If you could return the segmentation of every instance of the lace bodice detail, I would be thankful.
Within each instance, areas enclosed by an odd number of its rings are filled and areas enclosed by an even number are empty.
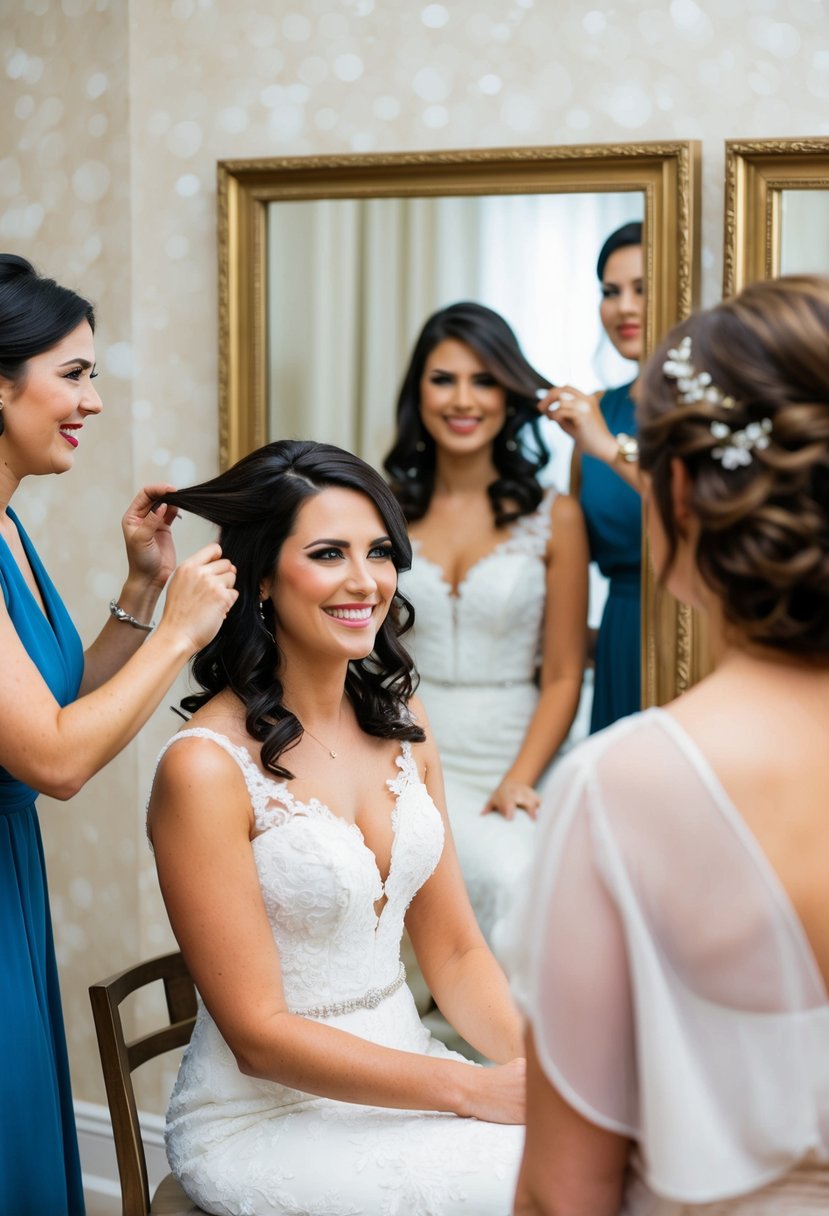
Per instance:
[[[234,759],[244,776],[258,832],[251,844],[266,910],[279,953],[286,1001],[293,1010],[362,996],[369,988],[386,986],[397,977],[404,916],[413,897],[434,870],[443,848],[443,821],[421,780],[409,743],[402,742],[396,772],[377,795],[388,797],[393,833],[390,867],[385,883],[358,826],[343,819],[318,799],[298,800],[285,781],[269,777],[261,771],[246,748],[207,728],[195,727],[178,732],[163,749],[188,736],[209,739]]]
[[[441,567],[423,555],[414,539],[412,568],[400,576],[400,590],[415,605],[415,626],[405,638],[422,678],[455,686],[530,681],[539,663],[546,592],[546,552],[551,533],[551,507],[557,491],[549,488],[536,511],[515,521],[508,537],[472,566],[455,591],[446,580]]]

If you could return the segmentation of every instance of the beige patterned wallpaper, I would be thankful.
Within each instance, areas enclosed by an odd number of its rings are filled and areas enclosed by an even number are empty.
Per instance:
[[[97,345],[105,412],[97,421],[71,475],[24,487],[18,505],[87,639],[94,636],[125,569],[117,520],[136,486],[160,478],[181,484],[215,471],[217,455],[215,161],[229,157],[699,137],[704,149],[703,301],[715,300],[721,279],[723,139],[829,134],[829,16],[822,0],[749,0],[734,6],[711,0],[623,0],[595,7],[569,0],[149,0],[0,0],[0,111],[4,115],[0,163],[0,247],[30,256],[44,270],[96,300],[100,318]],[[86,991],[89,982],[166,947],[170,941],[143,835],[143,807],[157,749],[178,721],[162,709],[136,743],[68,805],[41,800],[76,1097],[104,1101]],[[141,1098],[149,1109],[163,1110],[170,1075],[147,1080]],[[182,553],[202,542],[205,534],[184,522],[179,539]]]

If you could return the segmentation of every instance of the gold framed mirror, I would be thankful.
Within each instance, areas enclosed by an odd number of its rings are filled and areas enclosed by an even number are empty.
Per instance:
[[[727,140],[724,261],[724,295],[732,295],[750,282],[787,273],[809,272],[829,273],[829,136],[804,139],[768,139],[749,141]]]
[[[447,212],[465,200],[534,201],[570,196],[607,202],[611,195],[621,207],[634,205],[642,221],[647,300],[645,349],[694,306],[697,277],[700,147],[693,141],[643,143],[220,161],[218,168],[219,248],[220,457],[223,468],[293,425],[314,438],[313,428],[273,410],[271,385],[274,381],[274,315],[281,307],[288,348],[302,332],[300,297],[288,285],[281,303],[272,294],[290,256],[300,276],[310,272],[310,249],[339,250],[353,239],[350,216],[355,202],[371,208],[380,199],[410,204],[403,220],[387,211],[378,225],[406,223],[419,233],[435,231],[435,213],[425,206],[430,200]],[[645,559],[643,607],[643,703],[662,703],[692,684],[705,667],[702,638],[691,613],[655,588]],[[320,408],[327,409],[325,437],[377,461],[365,425],[358,422],[344,435],[330,393]],[[481,223],[478,211],[456,210],[447,232],[467,234]],[[384,371],[390,425],[403,360],[398,359],[393,374]],[[283,376],[280,400],[308,402],[305,384],[296,392],[297,377]],[[349,302],[348,287],[333,285],[343,318]],[[515,230],[521,223],[502,212],[499,233]],[[329,328],[331,346],[342,339],[335,309]],[[324,362],[309,357],[295,359],[296,368]],[[378,222],[358,219],[356,225],[376,229]],[[336,202],[334,224],[325,217]]]

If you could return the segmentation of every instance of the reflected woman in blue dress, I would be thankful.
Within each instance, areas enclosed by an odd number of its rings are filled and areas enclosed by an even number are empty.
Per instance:
[[[539,406],[575,440],[570,492],[578,495],[587,526],[591,558],[608,581],[608,593],[596,641],[594,691],[590,725],[591,734],[641,708],[641,513],[633,399],[630,394],[636,381],[591,396],[567,385],[550,390]],[[626,224],[609,235],[598,256],[597,272],[602,294],[600,317],[606,333],[620,356],[638,363],[642,359],[645,303],[642,254],[642,225],[639,221]]]
[[[162,621],[150,636],[150,617],[161,590],[176,565],[170,527],[176,510],[150,505],[173,487],[152,485],[136,496],[122,520],[128,560],[128,577],[97,640],[86,651],[32,543],[10,503],[24,477],[69,471],[85,439],[84,428],[103,407],[95,387],[94,312],[88,301],[38,274],[24,258],[0,254],[0,721],[0,1044],[0,1212],[16,1216],[83,1216],[84,1204],[41,838],[35,803],[39,791],[67,800],[135,736],[190,657],[215,634],[235,597],[233,568],[211,544],[181,565],[171,581]]]

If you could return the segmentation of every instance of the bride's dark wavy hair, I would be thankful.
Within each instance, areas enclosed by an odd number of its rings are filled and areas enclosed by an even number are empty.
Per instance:
[[[421,423],[420,388],[426,362],[434,348],[447,339],[459,340],[473,351],[506,394],[506,419],[493,444],[493,460],[499,476],[487,487],[497,527],[504,526],[537,508],[544,492],[536,477],[549,460],[549,451],[541,435],[536,391],[552,385],[529,364],[510,325],[496,311],[475,302],[459,302],[434,313],[426,322],[416,342],[397,401],[397,429],[394,444],[383,462],[393,491],[408,521],[418,520],[427,512],[434,489],[436,455],[435,442]]]
[[[271,603],[264,603],[265,620],[260,614],[259,591],[262,580],[274,572],[285,539],[292,533],[302,505],[328,487],[346,488],[366,495],[378,510],[392,542],[392,559],[398,573],[411,567],[411,547],[401,509],[381,476],[360,458],[335,446],[307,441],[284,440],[270,443],[243,458],[224,473],[200,485],[165,494],[164,501],[219,525],[222,553],[235,565],[238,597],[215,638],[194,657],[191,672],[203,690],[183,698],[180,705],[192,713],[221,691],[229,687],[244,703],[247,732],[261,744],[262,766],[286,780],[294,775],[279,762],[283,753],[299,741],[304,731],[299,719],[284,705],[278,630]],[[369,657],[349,662],[345,688],[361,729],[372,736],[422,742],[425,732],[413,722],[406,706],[417,684],[412,660],[399,639],[414,622],[414,608],[398,590]]]

